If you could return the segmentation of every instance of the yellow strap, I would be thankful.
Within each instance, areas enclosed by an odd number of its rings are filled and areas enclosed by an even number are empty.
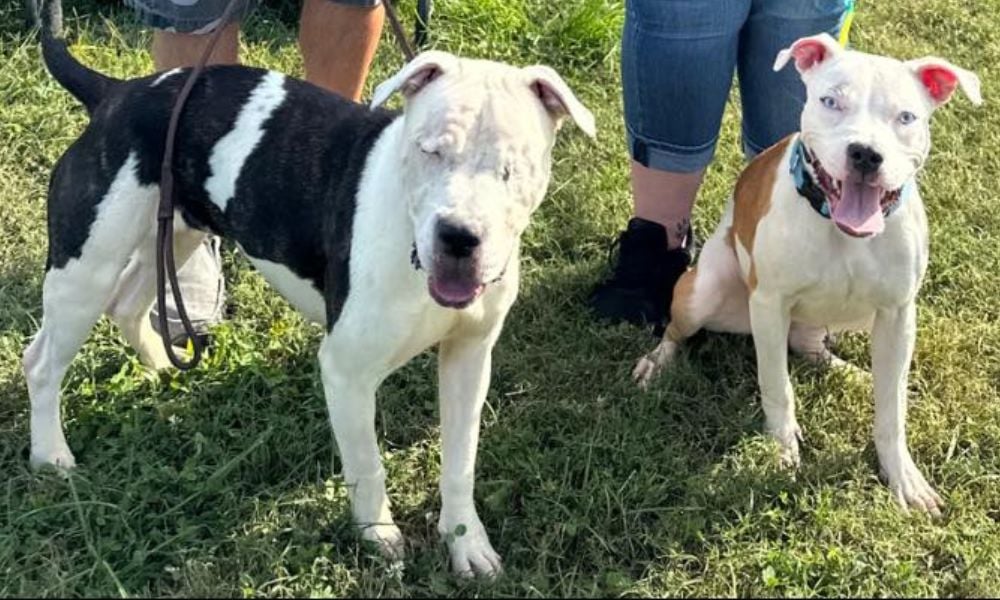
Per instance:
[[[849,40],[849,33],[854,20],[855,10],[855,0],[846,0],[846,9],[840,31],[839,40],[840,45],[846,48]]]

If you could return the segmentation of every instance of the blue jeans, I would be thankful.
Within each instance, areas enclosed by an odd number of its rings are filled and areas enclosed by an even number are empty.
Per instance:
[[[626,128],[631,157],[646,167],[673,172],[693,172],[707,167],[713,156],[734,70],[738,72],[743,119],[742,136],[744,153],[750,157],[798,129],[806,92],[795,69],[790,66],[776,74],[771,68],[779,51],[801,37],[827,31],[836,37],[845,11],[845,0],[627,0],[622,46],[622,72]]]
[[[125,4],[135,9],[141,21],[147,26],[172,32],[194,34],[206,34],[216,29],[229,0],[124,0]],[[234,21],[242,21],[254,8],[259,0],[244,0],[236,7]],[[381,0],[331,0],[335,3],[363,7],[377,6]]]

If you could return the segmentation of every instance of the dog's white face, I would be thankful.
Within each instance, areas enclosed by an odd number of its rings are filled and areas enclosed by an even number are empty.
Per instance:
[[[428,290],[440,305],[459,309],[472,303],[489,283],[502,277],[531,216],[544,198],[550,176],[551,150],[562,118],[568,115],[589,135],[594,135],[594,116],[582,106],[555,72],[547,67],[517,68],[499,63],[458,58],[442,52],[424,52],[376,90],[373,105],[380,104],[398,89],[406,96],[401,177],[414,229],[417,259],[428,272]]]
[[[923,165],[930,147],[929,119],[934,110],[946,102],[959,85],[976,104],[981,102],[978,78],[972,73],[934,57],[905,62],[891,58],[844,50],[827,33],[797,40],[791,47],[780,52],[775,63],[776,71],[793,58],[807,89],[807,101],[801,117],[801,138],[834,182],[834,195],[828,192],[832,220],[848,234],[863,237],[879,234],[884,229],[881,202],[886,192],[900,189]]]

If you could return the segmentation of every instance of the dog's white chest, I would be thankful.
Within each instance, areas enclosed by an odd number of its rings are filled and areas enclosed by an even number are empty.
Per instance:
[[[785,240],[784,252],[772,254],[773,260],[782,266],[771,273],[790,300],[793,319],[810,324],[841,328],[867,327],[877,309],[898,306],[912,300],[918,289],[926,264],[926,233],[922,226],[922,210],[917,206],[912,206],[895,216],[884,233],[871,239],[848,238],[825,220],[812,227],[804,227],[794,240]],[[801,249],[789,254],[789,246]]]

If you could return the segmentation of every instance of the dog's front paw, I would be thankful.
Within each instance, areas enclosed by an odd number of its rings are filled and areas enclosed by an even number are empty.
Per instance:
[[[945,504],[943,500],[928,483],[907,452],[904,456],[897,461],[898,465],[892,468],[883,465],[882,473],[897,502],[905,513],[910,507],[925,512],[935,517],[940,517]]]
[[[800,427],[797,423],[793,422],[791,424],[771,429],[770,434],[778,442],[780,447],[779,454],[779,460],[782,468],[791,469],[797,469],[800,465],[800,455],[799,444],[802,439],[802,431]]]
[[[374,524],[361,527],[361,536],[363,540],[371,545],[387,560],[394,562],[401,562],[405,557],[405,539],[400,529],[394,524]]]
[[[30,456],[30,465],[36,469],[48,466],[53,467],[61,471],[66,471],[74,468],[76,464],[74,456],[66,444],[62,443],[54,443],[32,448]]]
[[[502,563],[500,557],[493,548],[483,525],[477,522],[468,526],[461,524],[450,530],[440,530],[449,550],[452,570],[457,574],[463,577],[483,576],[489,578],[494,578],[502,572]]]
[[[657,377],[666,365],[670,363],[676,350],[676,344],[665,339],[657,348],[640,358],[633,370],[632,375],[633,379],[639,386],[643,390],[647,389],[651,381]]]

